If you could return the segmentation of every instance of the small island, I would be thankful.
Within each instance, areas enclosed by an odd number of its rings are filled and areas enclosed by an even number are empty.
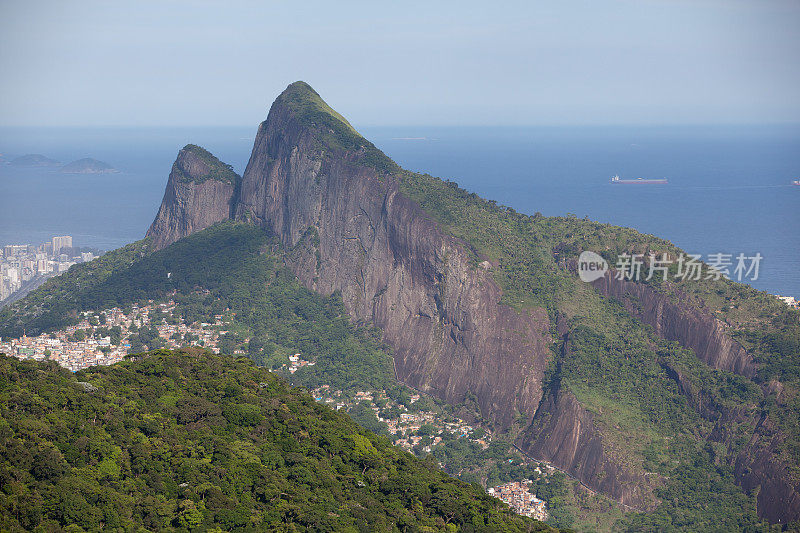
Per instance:
[[[9,164],[14,166],[37,167],[47,167],[56,166],[60,164],[57,160],[52,159],[40,154],[26,154],[10,161]]]
[[[61,169],[61,173],[80,174],[89,174],[112,173],[118,172],[119,171],[107,163],[91,158],[83,158],[64,165]]]

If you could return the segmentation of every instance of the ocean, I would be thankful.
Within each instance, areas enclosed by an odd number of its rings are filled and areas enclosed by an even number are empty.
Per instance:
[[[800,234],[800,187],[791,185],[792,179],[800,179],[800,125],[771,126],[599,127],[361,127],[362,133],[402,166],[458,182],[462,187],[527,214],[574,215],[633,228],[671,241],[690,253],[702,254],[704,259],[713,253],[762,255],[758,280],[747,280],[752,286],[772,293],[800,297]],[[61,129],[0,128],[0,153],[5,160],[27,153],[39,153],[66,163],[86,156],[105,161],[121,171],[115,174],[69,175],[47,168],[23,168],[0,164],[0,244],[37,244],[57,235],[73,235],[74,245],[112,249],[141,238],[157,212],[169,171],[179,149],[189,142],[203,146],[242,173],[247,162],[256,131],[256,126],[219,128],[107,128]],[[610,184],[610,178],[618,173],[623,179],[639,176],[669,179],[668,185]]]

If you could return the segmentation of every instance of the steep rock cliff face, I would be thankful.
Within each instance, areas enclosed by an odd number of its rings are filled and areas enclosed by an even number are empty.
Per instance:
[[[370,160],[371,144],[354,150],[337,150],[336,142],[320,144],[320,129],[303,125],[281,98],[272,107],[267,121],[261,125],[249,164],[244,174],[237,218],[261,223],[279,235],[291,258],[291,266],[302,283],[324,294],[340,291],[346,306],[353,318],[375,322],[393,348],[398,379],[454,404],[474,395],[485,416],[504,429],[521,413],[530,421],[542,396],[541,379],[550,351],[549,319],[543,309],[520,313],[498,303],[501,295],[489,269],[472,264],[463,244],[440,232],[423,211],[399,192],[394,176],[379,170],[386,162]],[[291,87],[287,91],[312,89]]]
[[[740,450],[723,459],[734,466],[734,475],[737,483],[748,493],[757,493],[757,507],[759,516],[773,523],[787,523],[800,520],[800,481],[783,459],[781,449],[785,446],[787,437],[764,411],[746,406],[730,407],[719,406],[713,399],[708,399],[703,402],[702,416],[716,422],[708,440],[725,443],[736,449],[735,442],[741,436],[737,430],[742,427],[752,428],[750,437]]]
[[[154,247],[159,250],[184,237],[224,220],[230,219],[240,178],[227,166],[205,150],[195,145],[188,145],[180,150],[171,170],[161,206],[155,219],[147,233],[147,237],[152,237]]]
[[[556,386],[541,405],[532,425],[523,433],[520,444],[532,457],[555,464],[593,490],[610,495],[623,504],[638,510],[653,509],[656,503],[652,485],[642,472],[636,472],[610,457],[607,447],[601,434],[595,427],[592,416],[580,403],[572,393]]]
[[[735,459],[734,470],[737,481],[746,492],[758,491],[757,501],[759,515],[772,523],[786,523],[800,520],[800,483],[787,466],[778,459],[778,450],[786,437],[765,414],[758,421],[756,430],[748,443]]]
[[[752,358],[739,343],[730,337],[723,323],[710,314],[689,305],[682,305],[671,300],[668,296],[657,292],[647,285],[626,280],[620,280],[611,272],[607,272],[605,276],[593,282],[594,287],[603,295],[614,298],[622,302],[629,313],[653,327],[656,334],[665,339],[678,342],[683,346],[693,350],[697,357],[712,367],[737,373],[749,377],[753,377],[757,369]]]
[[[715,421],[715,427],[708,440],[730,444],[737,437],[727,429],[743,424],[754,428],[751,438],[737,455],[725,458],[735,465],[734,475],[737,483],[748,493],[758,491],[757,504],[759,516],[773,523],[786,523],[800,519],[800,485],[788,466],[780,458],[779,448],[786,437],[766,415],[757,418],[746,409],[732,409],[717,405],[714,398],[703,398],[699,390],[677,369],[664,365],[668,375],[674,380],[693,408],[706,419]],[[679,342],[683,346],[693,350],[697,356],[711,367],[736,373],[752,378],[757,370],[754,360],[728,333],[724,324],[710,314],[684,303],[678,303],[644,284],[618,279],[609,272],[592,284],[603,294],[619,300],[631,314],[654,328],[655,333],[663,338]]]

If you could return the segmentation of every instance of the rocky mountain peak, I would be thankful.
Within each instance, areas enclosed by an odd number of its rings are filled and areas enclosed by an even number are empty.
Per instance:
[[[229,219],[234,209],[241,180],[240,176],[233,171],[230,165],[225,164],[206,150],[196,145],[190,144],[180,150],[170,173],[161,206],[155,219],[147,233],[147,237],[152,238],[155,248],[160,249],[184,237],[208,227],[218,222]]]
[[[300,147],[310,154],[332,156],[370,167],[382,173],[399,171],[399,166],[360,134],[344,117],[327,104],[311,86],[301,80],[289,85],[276,99],[270,109],[267,120],[260,125],[254,148],[254,156],[257,151],[271,159],[278,159],[281,148]]]
[[[350,135],[365,140],[346,119],[327,104],[315,90],[308,84],[302,81],[298,81],[291,84],[278,96],[273,104],[272,109],[287,109],[295,119],[307,126],[322,126],[326,125],[336,130],[343,130]]]
[[[185,182],[196,182],[201,183],[207,180],[214,180],[233,185],[237,184],[240,178],[232,169],[230,165],[224,163],[202,147],[193,144],[189,144],[180,150],[171,170],[179,180]]]

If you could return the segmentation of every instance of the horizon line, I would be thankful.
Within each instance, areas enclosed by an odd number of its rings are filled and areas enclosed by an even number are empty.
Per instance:
[[[361,124],[361,128],[472,128],[537,128],[584,127],[588,128],[601,127],[728,127],[763,126],[800,126],[800,120],[768,121],[759,122],[753,121],[731,122],[642,122],[554,123],[466,123],[462,124],[448,123],[417,123],[413,124],[391,123],[383,123]],[[259,123],[253,124],[189,124],[185,123],[165,124],[17,124],[0,124],[0,130],[9,129],[156,129],[183,128],[258,128]]]

